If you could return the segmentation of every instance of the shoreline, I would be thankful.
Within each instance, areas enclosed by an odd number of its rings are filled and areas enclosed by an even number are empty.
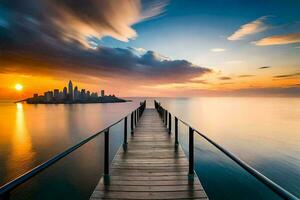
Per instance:
[[[100,103],[98,104],[114,103],[121,103],[132,102],[132,100],[117,101],[111,102],[62,102],[64,103],[60,102],[52,103],[53,102],[48,103],[44,102],[45,103],[31,103],[24,101],[13,102],[16,103],[25,102],[28,104],[35,104],[33,105],[40,104],[57,104],[55,105],[60,104],[96,104]]]

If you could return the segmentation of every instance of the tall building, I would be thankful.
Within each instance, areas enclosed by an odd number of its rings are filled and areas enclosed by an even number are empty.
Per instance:
[[[82,89],[80,95],[80,100],[85,100],[86,98],[86,96],[85,89]]]
[[[53,98],[53,91],[47,91],[49,92],[45,92],[44,95],[46,102],[51,102]]]
[[[59,89],[54,89],[54,99],[57,100],[59,99]]]
[[[79,99],[79,95],[78,88],[79,87],[75,86],[74,91],[74,100],[78,100]]]
[[[67,97],[67,87],[64,87],[63,92],[63,99],[66,99]]]
[[[104,97],[105,95],[105,94],[104,90],[101,90],[101,97]]]
[[[59,100],[64,100],[65,99],[64,94],[62,91],[60,91],[59,96]]]
[[[68,92],[69,98],[72,102],[74,100],[73,87],[72,82],[70,79],[68,86],[69,92],[68,90],[69,94]]]

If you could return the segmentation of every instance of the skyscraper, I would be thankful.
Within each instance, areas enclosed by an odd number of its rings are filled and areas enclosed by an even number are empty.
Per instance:
[[[70,80],[68,85],[69,91],[68,90],[69,94],[68,92],[69,96],[69,98],[72,102],[74,99],[73,92],[73,88],[72,81]]]
[[[63,99],[66,99],[67,97],[67,87],[64,87],[63,92]]]
[[[54,89],[54,99],[57,100],[59,99],[59,89]]]
[[[101,90],[101,97],[104,97],[105,95],[105,94],[104,90]]]
[[[53,91],[48,91],[44,93],[44,96],[47,103],[48,101],[48,103],[52,101],[53,99]]]
[[[79,95],[78,88],[79,87],[75,86],[74,91],[74,99],[75,101],[79,99]]]

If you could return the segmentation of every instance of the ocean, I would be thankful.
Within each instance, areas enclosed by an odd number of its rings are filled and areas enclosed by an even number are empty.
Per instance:
[[[147,99],[148,106],[153,107],[153,100],[156,99],[174,115],[186,122],[246,162],[251,166],[296,196],[300,197],[300,98],[242,97],[201,97],[197,98],[132,98],[133,102],[109,104],[39,105],[16,104],[9,102],[0,102],[0,181],[1,185],[13,179],[87,137],[99,131],[125,116],[138,106],[140,101]],[[52,199],[56,198],[65,199],[87,199],[90,195],[103,173],[103,133],[88,143],[14,190],[10,196],[14,199]],[[200,136],[195,136],[195,170],[210,199],[274,199],[278,198],[273,192],[254,178],[206,141]],[[110,158],[112,161],[114,155],[123,141],[123,121],[110,128]],[[184,124],[179,123],[179,136],[181,147],[188,153],[187,137],[188,129]]]

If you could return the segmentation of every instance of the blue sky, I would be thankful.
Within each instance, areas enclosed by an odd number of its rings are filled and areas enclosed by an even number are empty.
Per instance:
[[[288,52],[288,56],[292,57],[298,55],[299,51],[289,47],[297,46],[298,44],[285,45],[278,47],[257,48],[248,42],[254,41],[268,35],[294,33],[300,32],[300,1],[261,1],[192,1],[172,0],[166,7],[164,13],[157,17],[137,24],[133,26],[139,36],[127,43],[116,40],[110,37],[106,37],[102,39],[101,44],[108,46],[125,48],[129,46],[153,50],[176,59],[186,59],[201,63],[201,59],[197,59],[198,56],[203,57],[204,55],[212,58],[209,49],[218,47],[228,49],[232,52],[228,53],[233,55],[229,58],[236,58],[245,57],[240,53],[245,50],[245,54],[253,54],[255,50],[258,54],[272,51],[276,55],[284,52]],[[225,39],[244,24],[253,21],[263,16],[269,16],[267,21],[272,27],[270,30],[250,36],[241,41],[232,42]],[[209,62],[202,63],[208,64]]]
[[[73,2],[63,0],[59,1],[43,0],[39,1],[29,0],[25,3],[15,0],[6,0],[0,3],[0,42],[3,53],[1,58],[6,61],[0,71],[0,78],[6,79],[9,73],[12,77],[37,76],[46,76],[50,79],[64,79],[66,74],[86,84],[93,84],[101,82],[112,90],[116,90],[125,80],[129,89],[140,84],[140,95],[154,95],[165,94],[176,96],[176,91],[181,90],[186,91],[184,95],[217,92],[221,93],[233,91],[250,90],[280,91],[296,87],[297,91],[300,84],[300,1],[295,0],[285,1],[274,0],[262,1],[236,1],[232,0],[222,1],[191,0],[149,1],[130,0],[126,1],[110,0],[97,1],[93,0],[80,0]],[[130,95],[137,93],[137,89],[131,89]],[[115,83],[110,85],[104,83],[109,82]]]

